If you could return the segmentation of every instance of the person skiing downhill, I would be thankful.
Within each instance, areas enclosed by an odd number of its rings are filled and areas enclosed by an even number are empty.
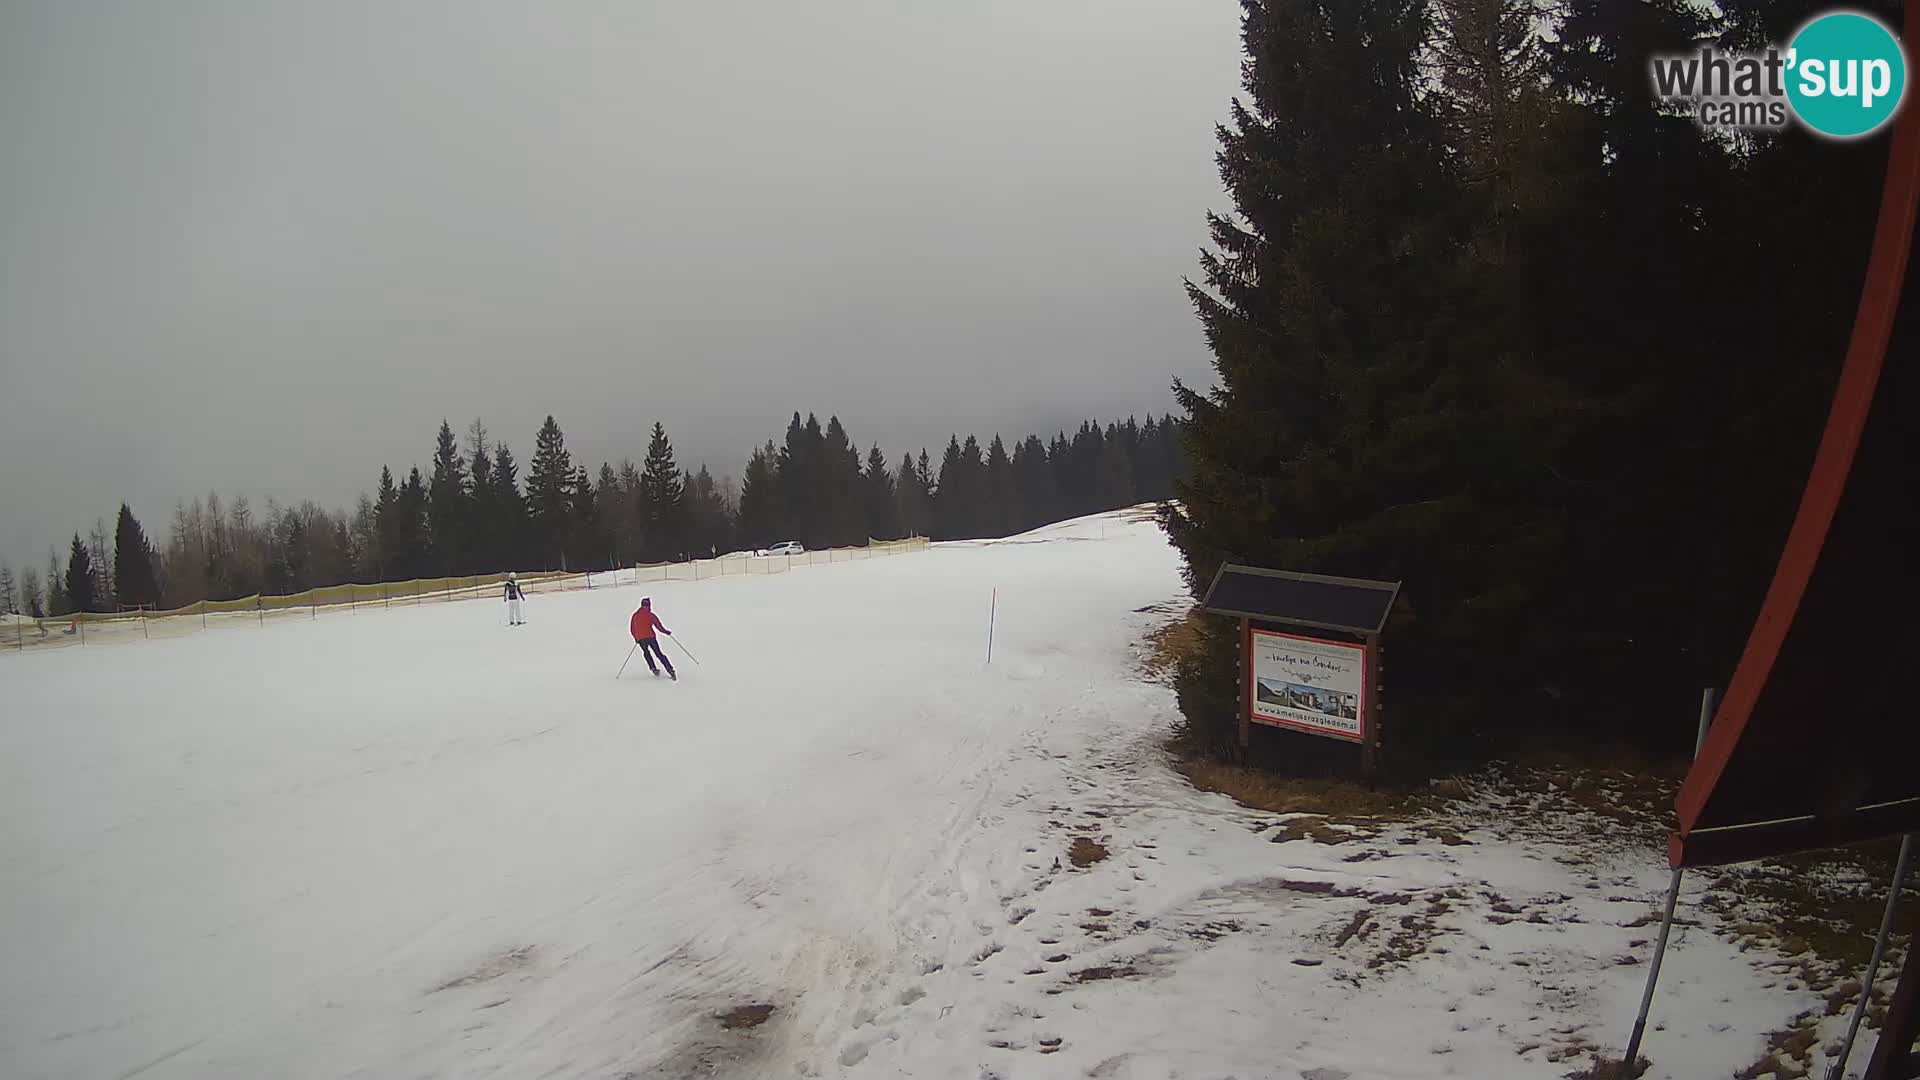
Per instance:
[[[633,613],[630,623],[631,634],[650,670],[658,678],[661,668],[654,663],[656,656],[670,678],[677,682],[677,675],[670,661],[660,647],[655,635],[656,631],[671,636],[672,632],[663,625],[652,609],[650,598],[643,598],[640,607]]]
[[[517,581],[515,574],[510,572],[504,581],[504,599],[508,607],[509,625],[523,625],[523,592]]]

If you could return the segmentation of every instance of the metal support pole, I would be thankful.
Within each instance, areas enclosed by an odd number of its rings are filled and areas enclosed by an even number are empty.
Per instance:
[[[1863,1017],[1870,1004],[1878,969],[1884,957],[1890,930],[1910,864],[1913,834],[1909,833],[1903,837],[1883,917],[1867,969],[1863,979],[1859,998],[1837,1056],[1827,1075],[1829,1080],[1840,1080]]]
[[[1669,939],[1678,895],[1682,883],[1683,869],[1676,867],[1672,871],[1659,933],[1635,1023],[1621,1063],[1623,1074],[1631,1074],[1638,1057],[1654,993]],[[1704,742],[1711,721],[1715,695],[1713,688],[1707,688],[1703,690],[1696,740],[1695,758]]]

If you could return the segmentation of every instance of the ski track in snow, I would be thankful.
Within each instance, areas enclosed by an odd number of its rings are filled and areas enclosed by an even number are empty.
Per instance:
[[[0,728],[0,1074],[9,1077],[877,1077],[1028,1078],[1560,1076],[1586,1062],[1584,1045],[1616,1046],[1630,1023],[1653,930],[1626,927],[1660,897],[1666,871],[1654,851],[1576,851],[1579,838],[1505,838],[1471,805],[1457,814],[1468,843],[1448,846],[1399,826],[1334,845],[1270,841],[1276,818],[1188,789],[1154,749],[1175,714],[1170,691],[1138,680],[1135,641],[1181,599],[1174,554],[1143,514],[1120,511],[1001,542],[942,545],[925,554],[761,575],[530,597],[525,628],[507,629],[485,602],[329,615],[304,623],[20,657],[0,669],[11,702]],[[1764,1035],[1817,997],[1780,991],[1761,964],[1708,929],[1678,929],[1648,1043],[1656,1077],[1726,1076],[1761,1053]],[[678,685],[631,665],[617,682],[627,615],[644,592],[705,663],[676,654]],[[716,1015],[748,1003],[775,1007],[764,1026],[727,1031]],[[1067,856],[1076,836],[1104,844],[1109,857],[1081,870]],[[990,589],[1000,607],[991,667],[983,664]]]

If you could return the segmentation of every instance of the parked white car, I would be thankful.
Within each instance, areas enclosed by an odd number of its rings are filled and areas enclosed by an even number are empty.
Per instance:
[[[763,553],[768,556],[788,556],[804,554],[806,550],[803,545],[796,541],[788,541],[772,546]]]

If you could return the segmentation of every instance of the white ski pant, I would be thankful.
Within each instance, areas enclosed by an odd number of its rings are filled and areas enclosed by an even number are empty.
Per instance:
[[[524,622],[523,611],[523,600],[516,598],[507,601],[510,624],[519,624]]]

